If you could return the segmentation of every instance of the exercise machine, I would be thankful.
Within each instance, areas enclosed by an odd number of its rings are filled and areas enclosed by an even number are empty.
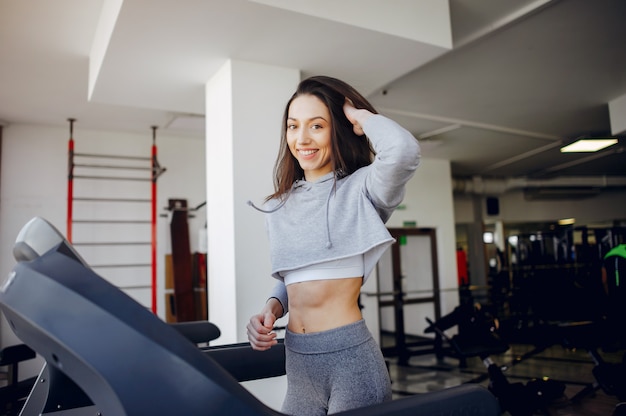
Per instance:
[[[82,258],[54,227],[42,218],[36,217],[23,227],[14,246],[14,255],[18,263],[0,289],[0,307],[18,338],[44,358],[46,364],[37,384],[48,385],[45,389],[34,389],[31,395],[42,392],[42,400],[32,400],[32,407],[26,408],[23,414],[49,414],[70,409],[62,406],[73,406],[71,414],[134,415],[277,415],[282,414],[265,405],[239,384],[238,379],[215,358],[220,354],[207,354],[175,328],[168,325],[144,307],[92,271]],[[465,385],[344,412],[344,416],[435,414],[441,415],[464,414],[492,416],[501,414],[498,402],[488,390],[480,386]],[[284,350],[278,347],[262,353],[240,345],[240,350],[228,355],[228,347],[220,351],[234,360],[244,376],[271,359],[271,354],[277,354],[282,361],[276,373],[284,373]],[[53,401],[55,391],[61,395],[70,389],[75,393],[70,397],[75,403]]]
[[[462,304],[446,315],[434,322],[430,318],[425,318],[430,325],[424,331],[438,333],[448,344],[451,350],[451,356],[459,359],[462,367],[466,367],[466,360],[471,357],[479,357],[486,369],[485,374],[474,379],[469,383],[478,383],[488,379],[488,388],[497,398],[503,411],[507,411],[511,416],[530,416],[539,411],[544,411],[551,402],[563,395],[565,388],[563,383],[549,379],[533,379],[524,384],[520,382],[511,383],[504,374],[503,366],[494,362],[491,356],[501,354],[509,350],[509,345],[497,335],[497,320],[481,310],[480,305]],[[455,326],[458,326],[458,333],[450,337],[445,331]],[[539,347],[524,356],[527,357],[535,354],[545,348]],[[511,362],[510,366],[518,364],[523,358]]]
[[[610,349],[617,337],[620,343],[623,336],[619,326],[615,327],[613,320],[590,322],[561,323],[552,329],[556,332],[563,346],[570,349],[585,349],[595,365],[592,369],[594,380],[570,399],[574,402],[593,394],[600,389],[610,396],[615,396],[622,402],[626,402],[626,355],[622,357],[622,362],[607,362],[603,357],[600,351],[606,348]]]
[[[3,374],[6,376],[5,385],[0,388],[0,414],[5,415],[15,414],[15,410],[21,407],[31,388],[34,381],[33,376],[24,380],[19,381],[19,364],[35,358],[37,353],[23,343],[6,347],[0,350],[0,367],[5,367],[7,372]]]

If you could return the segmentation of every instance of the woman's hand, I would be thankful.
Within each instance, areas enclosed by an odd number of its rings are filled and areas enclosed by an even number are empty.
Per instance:
[[[367,118],[374,114],[368,110],[364,109],[359,109],[355,108],[353,104],[347,97],[343,107],[343,109],[347,119],[353,124],[353,130],[356,135],[361,136],[365,134],[361,126]]]
[[[272,298],[266,304],[266,305],[260,313],[251,317],[249,322],[247,325],[247,332],[248,338],[253,349],[262,351],[267,350],[278,343],[277,338],[276,340],[277,334],[272,330],[277,319],[276,316],[276,311],[282,310],[282,307],[276,299]]]

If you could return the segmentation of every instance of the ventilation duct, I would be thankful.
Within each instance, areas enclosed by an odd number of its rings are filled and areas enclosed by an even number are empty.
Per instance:
[[[597,177],[564,177],[549,179],[505,178],[485,178],[477,176],[466,179],[457,178],[453,179],[453,192],[483,195],[499,195],[514,190],[523,190],[527,199],[568,199],[590,197],[596,195],[604,189],[626,188],[626,177],[622,176],[612,177],[605,176]]]
[[[537,200],[582,199],[589,198],[598,195],[602,190],[602,188],[596,187],[539,187],[537,188],[524,188],[524,199],[531,201]]]

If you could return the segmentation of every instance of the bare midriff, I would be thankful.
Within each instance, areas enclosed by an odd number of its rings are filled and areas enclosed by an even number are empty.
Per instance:
[[[324,331],[356,322],[362,318],[361,312],[358,303],[358,299],[363,279],[359,277],[349,278],[309,281],[291,284],[287,286],[289,302],[289,318],[288,327],[290,331],[297,333],[311,333]]]

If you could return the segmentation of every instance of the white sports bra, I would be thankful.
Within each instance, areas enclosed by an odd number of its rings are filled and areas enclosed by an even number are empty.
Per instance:
[[[319,263],[293,270],[284,271],[280,273],[284,280],[285,285],[289,285],[295,283],[318,280],[326,280],[350,278],[363,276],[364,272],[364,267],[363,254],[350,257],[334,260]]]

